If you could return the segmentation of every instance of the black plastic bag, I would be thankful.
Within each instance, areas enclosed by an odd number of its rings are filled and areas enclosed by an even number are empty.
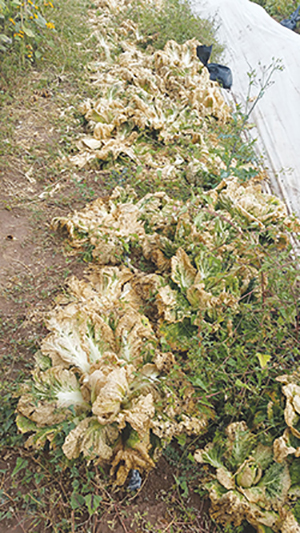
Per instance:
[[[137,490],[141,487],[142,481],[142,479],[138,470],[132,470],[131,473],[131,477],[129,481],[128,488],[129,490],[133,491]]]
[[[199,45],[196,50],[197,56],[204,66],[206,66],[209,71],[210,75],[210,79],[213,81],[217,81],[223,88],[227,89],[231,89],[233,81],[232,73],[230,68],[219,64],[213,63],[208,63],[211,53],[212,49],[212,45],[208,46],[204,45]]]
[[[300,4],[295,11],[290,15],[290,17],[281,21],[280,24],[287,28],[291,30],[295,30],[296,28],[297,23],[300,19],[299,10],[300,12]]]
[[[207,66],[208,61],[210,57],[212,50],[212,45],[208,46],[204,45],[199,45],[196,50],[197,56],[204,66]]]

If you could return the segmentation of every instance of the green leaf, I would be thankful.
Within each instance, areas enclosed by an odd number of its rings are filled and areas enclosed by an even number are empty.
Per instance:
[[[267,354],[257,353],[256,354],[256,355],[259,361],[261,368],[265,368],[266,367],[268,362],[271,360],[271,356]]]
[[[71,506],[73,510],[75,510],[81,507],[85,504],[85,499],[81,494],[74,492],[73,492],[71,496]]]
[[[22,433],[24,433],[37,430],[37,426],[36,423],[21,415],[17,415],[16,419],[16,423],[18,428],[21,432]]]
[[[37,13],[38,17],[39,18],[35,19],[35,23],[40,27],[42,28],[46,27],[47,22],[43,16],[42,16],[40,12]]]
[[[215,444],[214,446],[209,449],[208,448],[204,450],[202,454],[202,458],[203,462],[207,463],[216,468],[220,468],[224,467],[223,454],[224,450],[223,447],[218,444]]]
[[[256,437],[248,430],[244,430],[241,428],[237,428],[235,433],[235,437],[231,447],[231,454],[228,461],[234,471],[244,462],[244,460],[248,457],[252,450],[255,444]]]
[[[252,391],[251,387],[247,384],[243,383],[239,378],[237,379],[236,379],[235,383],[236,387],[241,388],[245,388],[249,390],[250,391]]]
[[[191,325],[190,320],[186,319],[183,319],[182,322],[172,323],[169,324],[165,322],[162,323],[159,330],[160,335],[164,337],[165,341],[168,343],[171,348],[183,351],[187,351],[190,346],[190,340],[192,336],[197,334],[197,328]]]
[[[12,39],[5,35],[6,34],[1,33],[0,36],[0,42],[1,42],[8,45],[12,43]]]
[[[21,470],[26,468],[28,464],[28,460],[21,458],[23,457],[18,457],[16,463],[16,465],[12,473],[12,477],[14,477],[17,473],[21,471]]]
[[[192,386],[203,388],[201,389],[205,390],[207,393],[208,391],[207,385],[204,382],[199,376],[194,376],[196,377],[191,378],[191,383],[194,385]]]
[[[187,438],[186,434],[179,434],[181,435],[176,435],[176,438],[180,446],[185,446],[186,442],[186,438]]]
[[[261,487],[265,487],[266,493],[268,497],[276,499],[280,499],[284,490],[288,489],[289,475],[287,480],[286,472],[286,468],[285,464],[273,463],[266,472],[264,476],[261,480],[258,486]]]
[[[182,490],[182,496],[185,498],[187,498],[189,494],[188,486],[186,480],[185,480],[181,478],[177,478],[174,474],[174,478],[178,487]]]
[[[289,467],[289,471],[291,480],[291,486],[300,484],[300,458],[295,458],[292,462]]]
[[[102,500],[102,497],[96,494],[94,494],[88,493],[84,498],[86,505],[88,509],[89,515],[92,516],[97,510]]]
[[[293,509],[293,514],[298,523],[300,524],[300,501],[298,500],[295,505]]]
[[[31,29],[28,28],[23,25],[22,28],[22,29],[27,36],[31,38],[35,38],[35,34],[33,33]]]
[[[252,456],[256,462],[264,470],[269,466],[273,459],[273,454],[272,447],[262,445],[260,442],[254,452],[253,451],[251,452]]]

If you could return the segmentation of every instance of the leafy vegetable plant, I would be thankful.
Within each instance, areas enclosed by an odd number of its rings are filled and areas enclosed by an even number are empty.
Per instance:
[[[63,432],[68,432],[62,448],[67,459],[77,459],[81,453],[89,461],[93,460],[98,464],[111,464],[111,473],[116,475],[116,484],[124,484],[131,469],[146,471],[154,467],[154,462],[163,446],[175,435],[183,432],[200,434],[206,427],[206,417],[197,410],[192,399],[193,389],[188,382],[184,385],[184,376],[179,376],[174,372],[175,360],[171,352],[162,352],[149,320],[139,312],[140,296],[131,284],[134,275],[126,268],[109,267],[93,272],[88,283],[70,279],[70,303],[54,310],[47,324],[51,332],[43,342],[33,375],[32,381],[24,384],[18,407],[17,426],[24,433],[32,433],[25,445],[37,448],[43,447],[48,441],[53,449]],[[166,373],[174,376],[174,385],[168,383]],[[184,390],[178,394],[176,384],[179,379]]]
[[[221,445],[217,442],[208,444],[203,450],[198,450],[195,454],[196,460],[201,463],[207,463],[213,467],[214,474],[208,477],[205,483],[212,503],[210,511],[213,518],[222,523],[237,526],[245,519],[260,532],[280,532],[292,533],[299,530],[299,525],[292,511],[294,490],[290,494],[291,480],[288,463],[284,461],[279,463],[274,461],[272,447],[265,446],[260,443],[256,435],[250,432],[245,422],[237,422],[229,425],[226,430],[226,438]]]
[[[93,259],[100,265],[127,262],[133,276],[131,282],[140,297],[140,309],[146,309],[160,345],[174,353],[186,380],[202,390],[195,403],[200,411],[206,406],[208,415],[214,417],[214,411],[225,420],[228,416],[244,414],[257,426],[268,429],[270,412],[267,408],[274,385],[269,377],[278,375],[278,367],[289,369],[294,366],[289,356],[291,349],[298,357],[297,330],[297,301],[296,294],[297,272],[288,261],[290,231],[299,231],[297,220],[287,216],[284,205],[276,198],[262,193],[260,183],[256,179],[241,185],[235,177],[222,181],[217,188],[186,203],[171,199],[164,193],[149,194],[139,200],[132,191],[116,188],[109,200],[99,199],[80,212],[65,218],[54,219],[53,226],[68,229],[71,244],[76,250],[93,245]],[[135,249],[152,265],[153,273],[143,275],[129,260]],[[281,259],[287,265],[286,278],[278,280],[277,269]],[[279,324],[282,330],[279,334],[284,336],[279,350],[274,342],[274,333]],[[269,437],[279,436],[284,423],[279,419]],[[261,398],[256,387],[264,387],[265,395]],[[282,308],[282,297],[287,299]]]

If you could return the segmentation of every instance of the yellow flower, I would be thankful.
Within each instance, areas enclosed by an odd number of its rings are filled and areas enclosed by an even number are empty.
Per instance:
[[[11,22],[15,25],[16,24],[15,21],[11,18],[9,18],[10,23]]]
[[[50,1],[48,5],[52,8],[54,8],[54,7],[51,1]]]
[[[53,23],[49,22],[47,22],[46,25],[49,29],[55,29],[55,25]]]
[[[33,2],[30,0],[28,0],[28,3],[31,5],[33,5]]]
[[[38,19],[38,15],[35,13],[34,12],[34,16],[37,20]]]

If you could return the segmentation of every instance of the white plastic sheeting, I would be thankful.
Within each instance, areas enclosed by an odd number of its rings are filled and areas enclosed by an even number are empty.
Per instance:
[[[270,66],[274,60],[280,59],[284,70],[274,72],[272,79],[273,84],[266,90],[250,117],[250,122],[255,123],[256,127],[257,148],[264,158],[264,165],[268,170],[272,191],[286,202],[289,212],[294,212],[300,217],[300,35],[282,26],[270,17],[261,6],[247,0],[190,0],[193,11],[203,18],[215,20],[217,24],[217,37],[220,43],[225,44],[225,51],[221,62],[230,67],[233,73],[232,92],[237,102],[245,104],[249,87],[249,72],[256,70],[257,86],[252,87],[251,96],[257,95],[259,91],[258,80],[263,78],[264,67]]]

